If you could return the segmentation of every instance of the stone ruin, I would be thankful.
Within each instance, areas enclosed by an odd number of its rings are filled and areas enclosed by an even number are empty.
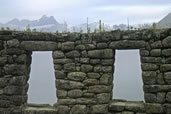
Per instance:
[[[121,31],[117,30],[112,32],[84,34],[76,33],[60,33],[56,34],[52,33],[41,33],[35,32],[31,33],[27,32],[5,31],[0,31],[0,114],[171,114],[171,29],[165,29],[161,30],[151,30],[129,31]],[[112,99],[113,81],[115,54],[115,50],[130,50],[133,49],[139,49],[140,51],[143,85],[145,102],[137,101],[137,102],[122,100]],[[32,51],[53,51],[53,58],[56,80],[57,102],[54,106],[44,105],[33,105],[27,104],[28,79],[29,79]]]

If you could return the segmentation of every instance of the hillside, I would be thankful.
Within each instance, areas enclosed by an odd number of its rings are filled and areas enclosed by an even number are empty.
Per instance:
[[[171,28],[171,13],[168,14],[168,15],[158,22],[158,26],[162,28]]]

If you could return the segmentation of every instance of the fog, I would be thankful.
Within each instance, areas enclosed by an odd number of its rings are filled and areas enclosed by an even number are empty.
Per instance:
[[[137,50],[125,51],[118,50],[116,51],[115,60],[115,68],[114,79],[113,84],[114,82],[113,95],[113,99],[124,99],[132,101],[142,101],[144,100],[143,85],[141,75],[141,71],[140,60],[139,51]],[[52,104],[56,103],[57,100],[56,95],[55,78],[53,64],[52,56],[52,52],[33,52],[32,59],[31,72],[29,82],[28,99],[28,103],[45,104]]]

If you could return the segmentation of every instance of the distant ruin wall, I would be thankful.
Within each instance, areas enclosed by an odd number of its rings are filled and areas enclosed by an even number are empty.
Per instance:
[[[171,29],[165,30],[152,30],[130,31],[117,31],[101,33],[82,34],[76,33],[70,33],[66,34],[62,33],[58,34],[46,33],[33,33],[9,31],[0,31],[0,114],[40,114],[65,114],[171,114]],[[43,107],[50,110],[36,110],[34,106],[32,108],[28,108],[27,101],[28,81],[30,73],[31,57],[33,51],[53,51],[53,58],[56,80],[56,86],[58,102],[53,107],[49,108],[45,106]],[[112,99],[112,92],[113,88],[115,53],[115,49],[121,50],[140,49],[142,74],[145,102],[135,102],[120,100],[116,100]]]

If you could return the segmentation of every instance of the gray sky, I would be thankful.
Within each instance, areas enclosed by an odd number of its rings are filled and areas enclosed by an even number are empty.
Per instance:
[[[98,20],[101,19],[106,23],[114,24],[127,23],[127,19],[129,16],[130,20],[131,25],[132,24],[145,23],[152,22],[156,22],[158,21],[165,16],[170,12],[171,12],[171,1],[169,0],[2,0],[0,6],[0,22],[6,22],[12,19],[12,18],[27,19],[37,19],[41,17],[42,15],[46,14],[50,16],[53,15],[60,22],[66,21],[70,24],[79,24],[85,22],[88,15],[90,22],[93,22]]]

